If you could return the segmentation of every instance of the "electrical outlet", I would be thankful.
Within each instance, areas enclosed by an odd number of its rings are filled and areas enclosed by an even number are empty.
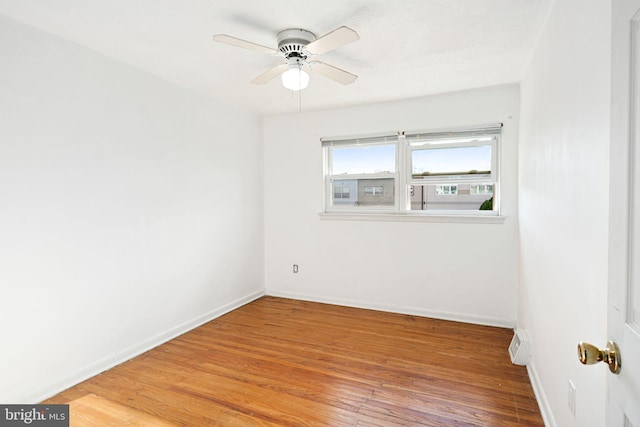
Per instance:
[[[293,273],[298,273],[299,269],[298,265],[297,264],[293,264]]]
[[[576,390],[575,386],[571,380],[569,380],[568,383],[568,405],[571,413],[575,418],[576,408]]]

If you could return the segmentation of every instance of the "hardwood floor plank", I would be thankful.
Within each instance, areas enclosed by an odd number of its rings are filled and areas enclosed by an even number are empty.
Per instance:
[[[100,425],[104,426],[109,425],[129,425],[143,427],[178,427],[178,425],[148,414],[114,402],[109,400],[92,394],[89,394],[70,402],[70,425],[77,427],[94,427]]]
[[[78,385],[46,401],[50,403],[64,403],[91,394],[150,416],[180,425],[203,426],[408,426],[544,426],[525,368],[511,365],[507,351],[513,332],[507,329],[479,326],[420,317],[270,297],[264,297],[212,321],[142,355]]]

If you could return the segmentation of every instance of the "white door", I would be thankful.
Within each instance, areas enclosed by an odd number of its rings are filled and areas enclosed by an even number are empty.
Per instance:
[[[640,0],[614,0],[612,14],[612,77],[611,146],[611,166],[609,270],[608,332],[611,340],[618,344],[621,357],[621,369],[618,375],[608,374],[607,426],[640,427]]]

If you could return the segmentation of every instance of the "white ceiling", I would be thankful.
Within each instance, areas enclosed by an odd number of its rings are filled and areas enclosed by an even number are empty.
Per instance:
[[[431,94],[517,82],[521,77],[552,0],[0,0],[0,13],[75,42],[114,58],[220,100],[266,115],[295,112],[302,106],[303,111],[409,98]],[[212,35],[225,33],[276,49],[276,33],[287,28],[303,28],[321,36],[343,24],[358,32],[361,40],[318,57],[323,61],[358,75],[358,80],[347,87],[313,74],[309,87],[301,92],[302,99],[282,87],[278,78],[263,86],[250,84],[252,79],[278,62],[279,58],[214,42]]]

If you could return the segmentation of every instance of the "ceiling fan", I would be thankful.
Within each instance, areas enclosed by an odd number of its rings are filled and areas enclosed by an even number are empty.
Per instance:
[[[355,31],[345,26],[342,26],[317,39],[311,31],[300,29],[285,29],[277,34],[277,50],[271,48],[221,33],[212,37],[215,41],[283,58],[283,62],[271,68],[251,81],[255,84],[265,84],[281,74],[284,87],[293,90],[300,90],[306,88],[309,82],[309,76],[306,71],[316,72],[321,75],[344,85],[354,83],[358,76],[333,66],[317,60],[313,57],[333,50],[358,40],[359,36]]]

